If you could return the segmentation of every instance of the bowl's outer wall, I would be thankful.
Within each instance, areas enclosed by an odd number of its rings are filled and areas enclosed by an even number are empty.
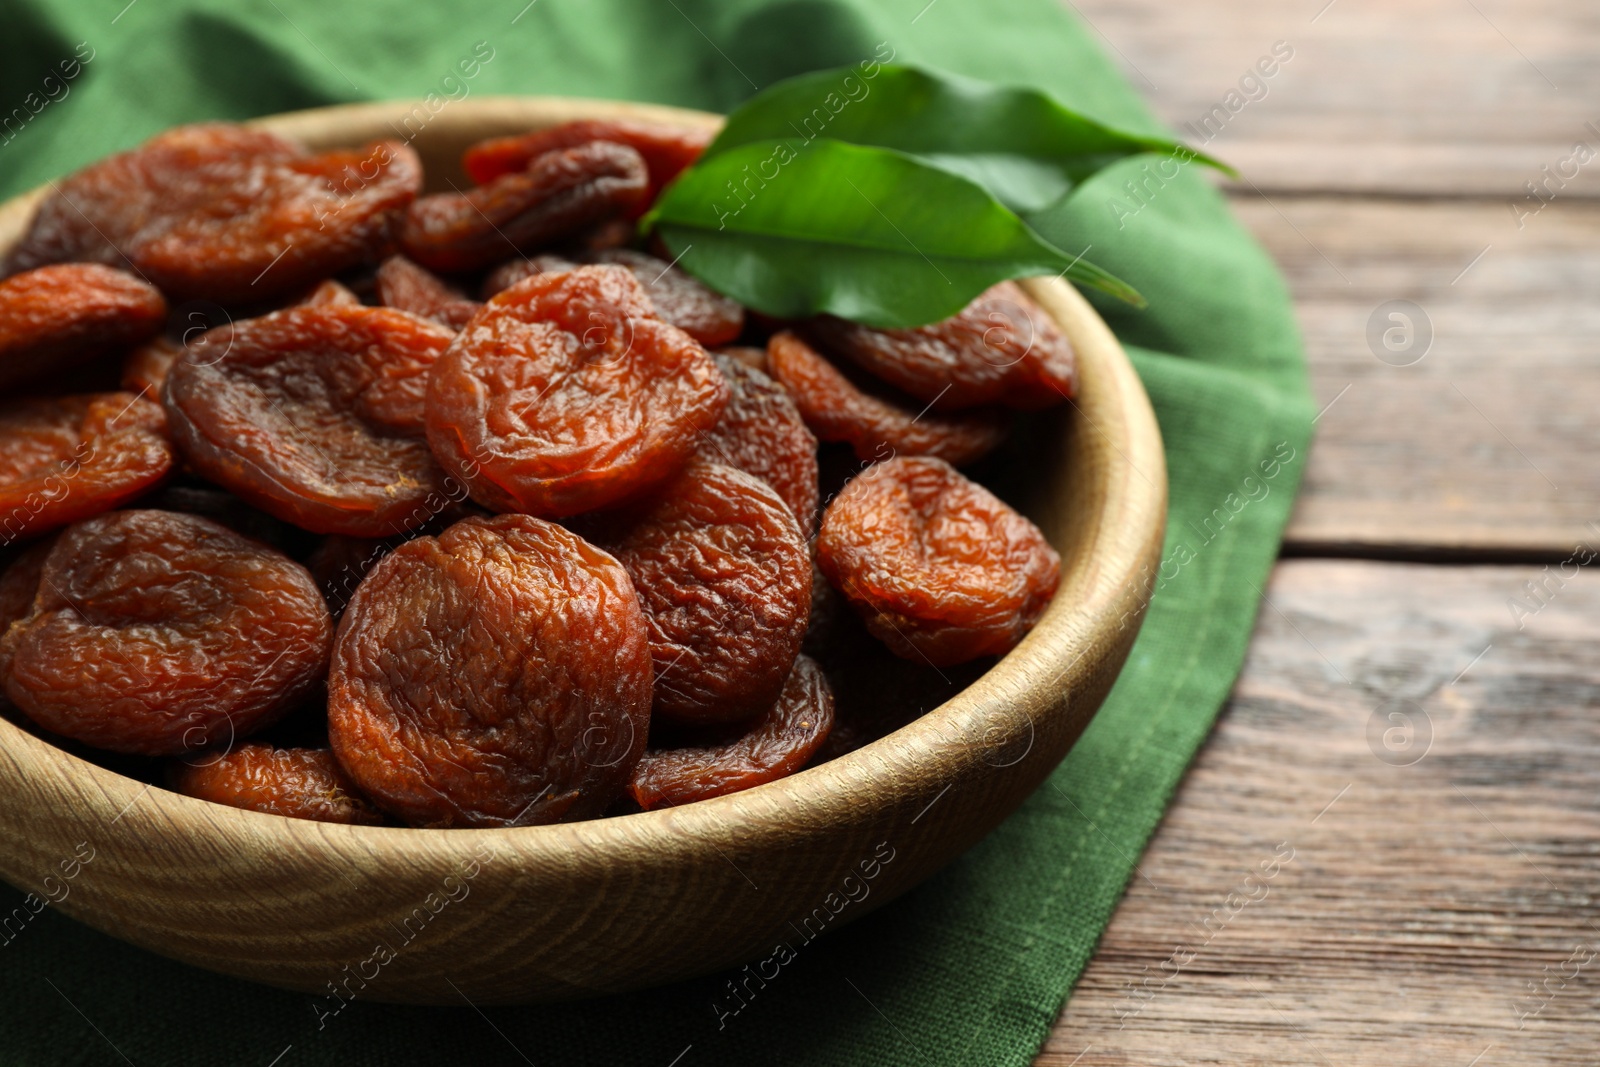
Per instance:
[[[1029,510],[1064,556],[1062,590],[1034,633],[977,683],[904,729],[847,756],[768,786],[682,808],[568,825],[507,830],[421,831],[318,824],[216,806],[149,787],[83,762],[0,719],[0,876],[93,927],[161,954],[224,973],[323,996],[422,1003],[523,1003],[600,994],[654,985],[768,957],[782,941],[796,951],[821,929],[833,930],[905,892],[978,841],[1017,807],[1066,754],[1106,695],[1138,630],[1163,535],[1166,477],[1159,430],[1137,377],[1109,330],[1075,291],[1057,280],[1025,283],[1077,346],[1082,380],[1080,396],[1049,424],[1054,446],[1040,453]],[[716,127],[716,116],[663,108],[570,99],[495,98],[454,103],[435,116],[410,103],[352,105],[275,117],[262,123],[319,148],[406,135],[420,152],[434,181],[457,180],[460,148],[476,140],[584,117],[637,117]],[[19,239],[40,193],[0,205],[0,251]],[[95,858],[78,871],[70,862],[87,847]]]

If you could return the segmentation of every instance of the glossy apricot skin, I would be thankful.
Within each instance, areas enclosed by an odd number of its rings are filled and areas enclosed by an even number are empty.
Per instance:
[[[661,189],[701,155],[712,139],[712,132],[627,120],[578,120],[530,133],[490,139],[469,147],[463,157],[463,168],[476,184],[486,184],[505,174],[523,171],[535,158],[551,150],[574,147],[597,141],[611,142],[629,146],[641,155],[648,170],[648,190],[638,215],[659,195]]]
[[[379,301],[382,305],[409,312],[436,322],[453,330],[460,330],[482,306],[481,302],[467,299],[465,294],[431,272],[403,256],[395,255],[386,259],[377,269],[376,280]]]
[[[451,484],[435,462],[424,438],[423,408],[428,372],[456,334],[436,323],[387,308],[324,305],[295,307],[211,329],[200,340],[198,356],[177,361],[165,382],[163,401],[175,442],[192,468],[266,512],[312,532],[384,537],[424,524],[448,501]]]
[[[815,661],[804,655],[797,658],[778,698],[768,710],[750,722],[715,729],[680,745],[648,749],[635,769],[628,791],[643,810],[675,806],[738,792],[788,776],[803,767],[822,748],[834,723],[834,700],[825,675]]]
[[[794,333],[787,331],[772,336],[767,350],[771,376],[785,387],[811,429],[821,441],[848,443],[862,463],[880,461],[896,456],[933,456],[962,467],[980,459],[1004,441],[1009,426],[1003,413],[995,409],[978,409],[949,415],[920,410],[882,390],[869,392],[834,366]]]
[[[83,363],[153,337],[161,330],[167,312],[164,296],[152,286],[127,272],[92,263],[72,263],[37,268],[0,280],[0,389],[7,389]]]
[[[621,145],[598,142],[546,153],[533,160],[525,170],[507,174],[466,192],[437,193],[419,198],[407,211],[400,233],[400,245],[407,256],[428,269],[446,273],[471,272],[488,268],[512,256],[535,251],[608,220],[634,211],[644,202],[648,182],[644,162],[636,151]]]
[[[427,436],[443,468],[469,487],[473,499],[492,510],[559,518],[617,505],[670,478],[687,461],[727,406],[728,385],[703,347],[681,331],[658,319],[638,279],[620,267],[598,266],[532,276],[495,296],[453,341],[430,374],[427,397]]]
[[[0,545],[38,535],[124,505],[160,485],[172,471],[177,458],[164,432],[165,418],[159,406],[134,394],[117,392],[52,398],[25,399],[0,406]]]
[[[958,314],[946,320],[913,329],[889,330],[876,329],[825,315],[807,325],[806,333],[828,353],[837,353],[937,411],[953,411],[991,404],[1030,410],[1046,408],[1073,398],[1077,389],[1076,357],[1071,345],[1052,318],[1014,282],[1003,282],[984,292]]]
[[[827,507],[818,540],[818,565],[876,636],[898,655],[943,667],[990,655],[1004,655],[1028,633],[1050,603],[1060,581],[1060,558],[1034,524],[941,459],[901,457],[870,467],[851,481]]]
[[[764,373],[719,352],[712,357],[730,385],[730,399],[718,423],[702,437],[699,453],[705,459],[735,467],[769,484],[787,504],[799,524],[804,538],[809,541],[815,532],[819,499],[817,442],[788,393]]]
[[[12,625],[0,641],[0,658],[7,660],[6,695],[32,720],[51,732],[106,750],[146,756],[171,756],[232,743],[274,722],[318,684],[326,671],[333,628],[322,598],[305,569],[277,551],[204,519],[159,510],[112,511],[63,531],[47,558],[30,615]]]
[[[609,527],[596,536],[629,572],[649,624],[651,654],[655,664],[655,715],[667,721],[690,725],[728,723],[759,714],[776,700],[799,652],[811,604],[811,562],[794,514],[770,486],[734,468],[698,459],[652,497],[619,516],[597,519]]]
[[[218,804],[291,818],[354,825],[382,825],[385,816],[363,798],[328,749],[281,748],[254,742],[238,746],[224,754],[199,756],[170,765],[166,784],[177,793]]]
[[[342,766],[376,805],[414,827],[520,826],[596,817],[622,794],[647,741],[652,690],[648,629],[628,574],[611,556],[553,523],[521,514],[463,520],[437,536],[412,539],[378,563],[357,590],[340,624],[329,684],[330,745]]]
[[[422,167],[414,149],[397,141],[375,142],[362,148],[311,154],[282,138],[248,127],[217,123],[180,127],[161,134],[133,150],[111,156],[59,182],[56,192],[46,199],[9,261],[11,271],[70,260],[128,266],[174,300],[205,299],[225,304],[262,302],[301,290],[332,274],[382,258],[402,213],[421,189]]]

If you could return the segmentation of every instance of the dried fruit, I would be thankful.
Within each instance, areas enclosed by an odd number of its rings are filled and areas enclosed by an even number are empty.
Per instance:
[[[51,731],[111,751],[154,756],[174,755],[235,741],[276,720],[322,679],[333,631],[326,607],[306,570],[276,551],[202,518],[150,510],[116,511],[76,525],[63,532],[46,561],[31,615],[12,625],[0,642],[0,656],[10,658],[6,695],[34,721]]]
[[[953,318],[913,329],[878,330],[831,316],[818,317],[806,329],[826,350],[843,355],[871,373],[940,412],[996,403],[1020,409],[1042,409],[1075,396],[1077,383],[1075,354],[1069,342],[1050,316],[1015,283],[1007,281],[990,288]]]
[[[438,536],[413,539],[379,562],[356,592],[340,628],[330,680],[330,742],[341,764],[379,807],[416,826],[503,826],[536,824],[597,816],[622,793],[647,740],[651,694],[651,666],[647,625],[626,572],[613,558],[559,526],[523,514],[459,522]]]
[[[12,623],[30,614],[45,562],[54,543],[54,539],[48,539],[30,545],[8,561],[0,575],[0,638]],[[3,670],[0,670],[0,685],[3,685]]]
[[[836,368],[792,332],[783,332],[770,339],[768,353],[771,373],[790,394],[806,422],[820,440],[847,442],[862,462],[881,461],[897,455],[936,457],[957,465],[967,465],[987,454],[1004,439],[1008,427],[1002,413],[988,408],[949,415],[920,411],[891,397],[886,389],[871,393]]]
[[[871,467],[851,481],[826,509],[818,542],[818,565],[864,620],[869,630],[898,655],[944,667],[985,655],[1002,655],[1016,645],[1041,617],[1059,585],[1059,556],[1030,521],[940,459],[901,457]]]
[[[611,264],[629,269],[644,286],[658,317],[681,329],[703,345],[710,346],[722,344],[737,338],[743,329],[744,309],[734,301],[710,289],[696,279],[665,261],[630,249],[617,248],[583,255],[576,262],[552,254],[507,262],[489,275],[484,286],[485,293],[491,296],[533,274],[570,270],[581,264]]]
[[[305,288],[330,275],[381,257],[400,215],[421,189],[421,163],[412,148],[394,140],[314,155],[264,131],[220,123],[180,127],[157,136],[137,149],[109,157],[65,179],[42,205],[9,263],[11,271],[75,260],[130,266],[172,298],[205,298],[225,303],[264,301]]]
[[[727,401],[728,385],[704,349],[681,331],[657,319],[640,282],[622,268],[603,266],[532,276],[494,297],[456,338],[431,372],[427,403],[427,437],[443,467],[468,486],[474,499],[494,510],[561,518],[621,502],[671,477],[695,451],[700,435],[714,426]]]
[[[633,513],[599,519],[598,539],[628,570],[649,623],[651,655],[655,664],[655,715],[683,724],[726,723],[761,713],[777,699],[804,638],[811,599],[811,563],[799,528],[787,505],[764,483],[729,466],[697,460]]]
[[[765,374],[721,353],[712,356],[730,384],[730,399],[719,421],[702,439],[700,455],[751,474],[770,485],[793,511],[806,541],[814,534],[818,501],[817,442],[785,390]]]
[[[124,390],[145,398],[158,401],[167,376],[173,366],[185,353],[184,346],[165,337],[158,337],[135,348],[125,358],[121,368],[120,383]]]
[[[520,172],[541,155],[552,150],[575,147],[597,141],[628,145],[641,155],[648,169],[649,183],[647,195],[635,214],[642,214],[664,186],[698,158],[713,138],[710,131],[623,120],[578,120],[526,134],[485,140],[470,147],[463,156],[463,167],[475,183],[486,184],[506,174]]]
[[[161,330],[166,314],[166,303],[158,289],[125,272],[88,262],[38,268],[0,280],[0,389],[7,389],[62,369],[81,365],[96,357],[154,336]]]
[[[376,277],[378,299],[383,305],[413,313],[455,330],[461,329],[482,306],[480,302],[467,299],[465,294],[419,265],[397,254],[388,258],[379,266]]]
[[[743,308],[735,301],[714,291],[692,276],[666,261],[642,252],[620,248],[597,253],[588,257],[589,261],[627,267],[643,283],[660,317],[678,327],[706,346],[726,344],[737,338],[743,330],[744,318]]]
[[[297,303],[301,306],[337,305],[356,306],[361,304],[360,296],[343,284],[331,278],[321,282]]]
[[[622,145],[600,142],[545,153],[532,161],[525,170],[504,175],[465,193],[439,193],[419,198],[408,210],[399,237],[406,255],[427,268],[448,273],[481,270],[517,254],[535,250],[621,214],[636,211],[647,193],[647,173],[639,153]]]
[[[636,767],[629,789],[633,798],[644,810],[683,804],[737,792],[785,777],[799,770],[820,749],[834,723],[833,697],[821,668],[807,656],[799,656],[774,705],[752,723],[717,729],[715,733],[673,747],[649,748]]]
[[[178,361],[169,375],[163,397],[174,437],[187,460],[197,471],[269,513],[314,532],[385,536],[421,525],[448,503],[449,484],[424,441],[424,400],[428,372],[456,334],[446,328],[393,309],[326,305],[294,308],[212,329],[203,336],[199,357]]]
[[[174,450],[162,432],[166,419],[157,405],[133,394],[120,392],[45,399],[27,399],[0,406],[0,545],[33,536],[120,506],[158,485],[175,466]]]
[[[327,749],[279,748],[259,743],[246,743],[219,757],[205,757],[197,762],[178,762],[169,769],[168,784],[175,792],[219,804],[292,818],[357,825],[380,825],[384,818],[358,791]]]
[[[770,367],[766,349],[761,347],[738,345],[729,345],[718,348],[717,352],[741,363],[748,367],[770,375]]]

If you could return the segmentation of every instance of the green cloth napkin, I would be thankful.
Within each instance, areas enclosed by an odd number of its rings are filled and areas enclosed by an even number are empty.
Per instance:
[[[1303,466],[1313,412],[1289,299],[1271,262],[1230,217],[1223,199],[1190,168],[1169,180],[1140,172],[1147,159],[1127,161],[1093,179],[1048,226],[1056,241],[1135,284],[1151,301],[1145,312],[1095,299],[1142,373],[1164,431],[1172,494],[1168,542],[1155,601],[1121,680],[1083,739],[1046,785],[980,846],[902,901],[808,948],[737,1015],[717,1021],[722,977],[591,1003],[551,1007],[422,1009],[357,1003],[319,1029],[311,998],[217,977],[136,950],[46,910],[0,950],[0,1061],[12,1065],[474,1063],[697,1065],[1027,1064],[1089,956],[1189,760],[1205,736],[1236,675]],[[0,45],[0,195],[13,194],[171,126],[364,99],[531,93],[638,99],[725,111],[759,88],[803,70],[859,62],[886,42],[898,58],[996,81],[1045,87],[1071,106],[1126,128],[1160,129],[1083,27],[1053,0],[529,0],[338,4],[308,0],[111,0],[71,5],[9,0]],[[489,53],[468,81],[457,64]],[[0,888],[0,917],[22,899]]]

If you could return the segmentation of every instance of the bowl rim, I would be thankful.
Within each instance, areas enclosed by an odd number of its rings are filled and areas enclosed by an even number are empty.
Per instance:
[[[1070,703],[1073,682],[1109,661],[1119,631],[1138,626],[1150,598],[1149,565],[1158,558],[1165,524],[1167,480],[1159,427],[1137,374],[1109,328],[1079,292],[1063,280],[1034,278],[1019,283],[1058,321],[1079,353],[1089,387],[1070,403],[1074,418],[1087,419],[1121,463],[1108,465],[1102,505],[1080,549],[1064,560],[1060,590],[1032,633],[974,683],[898,730],[845,755],[746,791],[675,807],[571,823],[429,832],[405,827],[367,827],[313,822],[220,805],[157,788],[81,759],[0,718],[0,765],[11,763],[13,773],[75,778],[102,820],[114,824],[141,801],[152,809],[144,814],[178,835],[223,833],[231,839],[262,841],[270,848],[344,856],[354,846],[430,867],[457,860],[459,846],[605,862],[674,840],[682,850],[757,840],[798,842],[826,830],[870,792],[874,803],[920,798],[927,778],[955,782],[1023,728],[1032,733],[1035,713],[1050,714]],[[580,117],[653,121],[715,130],[723,116],[680,108],[576,97],[491,96],[450,103],[458,121],[530,130]],[[368,129],[378,138],[426,104],[407,100],[338,105],[252,119],[248,122],[317,147],[361,142],[351,129]],[[7,250],[53,182],[0,203],[0,254]],[[1068,687],[1063,697],[1039,698],[1061,683]],[[1056,651],[1076,653],[1064,667],[1056,664]]]

